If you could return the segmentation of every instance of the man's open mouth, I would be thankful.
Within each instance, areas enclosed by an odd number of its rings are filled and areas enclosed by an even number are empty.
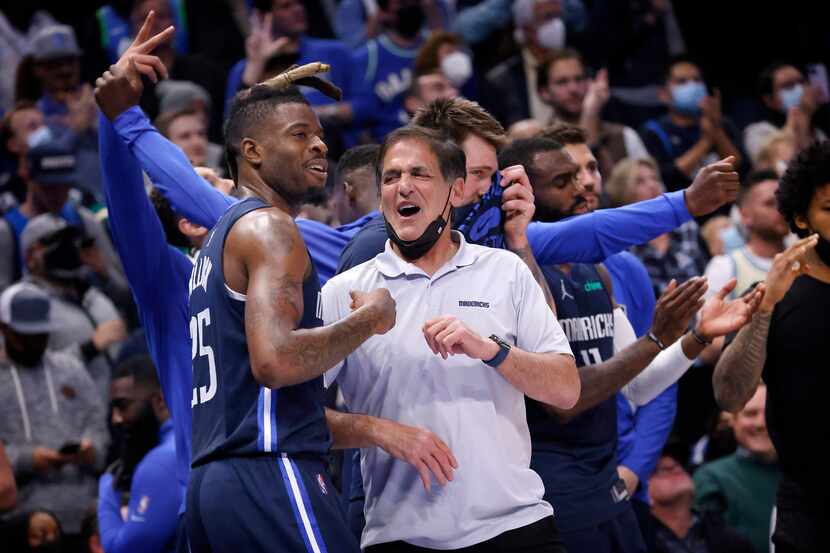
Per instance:
[[[416,205],[409,203],[404,202],[399,205],[397,209],[398,213],[402,218],[406,218],[414,216],[422,210]]]
[[[316,173],[322,176],[327,176],[328,161],[324,159],[320,159],[307,163],[306,168],[310,171]]]

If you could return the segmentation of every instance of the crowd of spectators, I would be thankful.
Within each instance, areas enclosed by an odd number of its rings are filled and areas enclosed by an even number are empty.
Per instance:
[[[93,81],[117,61],[151,10],[155,13],[154,33],[174,24],[176,37],[155,50],[170,76],[157,83],[145,78],[140,106],[164,138],[176,145],[201,177],[223,193],[234,193],[221,126],[235,94],[292,66],[320,60],[332,66],[326,78],[344,92],[339,102],[311,88],[302,89],[325,129],[331,170],[325,191],[307,199],[300,216],[343,232],[345,242],[378,208],[374,162],[382,139],[435,100],[463,97],[481,103],[507,130],[507,143],[543,136],[560,142],[577,165],[589,210],[623,206],[689,187],[702,167],[726,159],[741,173],[741,188],[737,202],[629,249],[649,278],[647,305],[677,282],[706,274],[711,296],[735,277],[734,298],[762,279],[793,238],[774,198],[780,177],[800,151],[830,135],[830,96],[825,65],[830,49],[824,29],[804,23],[803,50],[782,47],[774,56],[765,49],[745,63],[724,51],[696,47],[708,31],[702,16],[666,0],[122,0],[40,11],[21,6],[0,9],[0,344],[0,541],[15,551],[163,551],[172,546],[180,497],[165,496],[158,488],[176,486],[171,418],[148,352],[136,298],[111,235],[99,156],[99,123]],[[690,372],[654,401],[653,411],[618,398],[619,430],[620,474],[631,496],[642,504],[641,528],[652,551],[768,551],[779,470],[764,420],[766,392],[763,384],[742,411],[733,416],[717,409],[710,378],[725,341],[718,339],[699,356]],[[171,172],[160,162],[155,173],[145,164],[144,184],[170,243],[187,255],[200,245],[208,229],[170,207],[157,173]],[[166,505],[152,510],[153,535],[138,549],[125,548],[142,533],[129,525],[148,511],[149,497]],[[488,182],[497,168],[486,160],[473,172],[468,175]],[[733,81],[722,65],[743,65]],[[754,86],[746,65],[756,70]]]

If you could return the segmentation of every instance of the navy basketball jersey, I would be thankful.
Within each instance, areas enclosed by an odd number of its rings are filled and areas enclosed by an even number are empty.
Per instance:
[[[564,518],[569,514],[561,497],[608,489],[616,480],[616,396],[612,397],[563,424],[544,410],[541,403],[527,399],[527,415],[532,441],[532,468],[539,473],[545,484],[546,496],[557,509],[557,517]],[[575,264],[568,275],[553,265],[542,268],[555,301],[558,319],[569,341],[579,368],[600,363],[613,356],[614,320],[611,300],[597,269],[593,265]]]
[[[245,331],[245,296],[227,287],[223,271],[223,251],[226,238],[235,222],[253,210],[270,207],[258,198],[249,198],[230,207],[211,231],[195,262],[189,284],[193,372],[192,408],[193,412],[193,467],[216,459],[229,457],[288,454],[325,454],[330,446],[330,436],[325,420],[322,376],[304,383],[275,390],[260,385],[252,375]],[[322,325],[318,306],[320,291],[318,276],[313,265],[303,284],[304,312],[298,328],[312,328]]]

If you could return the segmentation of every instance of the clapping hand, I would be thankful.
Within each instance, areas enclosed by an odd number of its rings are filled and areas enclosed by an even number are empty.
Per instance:
[[[717,294],[706,301],[699,313],[699,321],[696,328],[697,334],[707,342],[712,342],[715,338],[735,332],[749,322],[763,299],[765,288],[762,284],[740,298],[730,301],[726,301],[726,297],[733,291],[737,283],[736,279],[732,278],[727,283]]]

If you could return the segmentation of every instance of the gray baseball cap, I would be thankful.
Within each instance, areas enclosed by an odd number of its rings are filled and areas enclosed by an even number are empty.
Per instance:
[[[46,61],[60,58],[80,56],[82,52],[78,45],[74,30],[69,25],[62,25],[57,24],[46,26],[40,29],[32,39],[31,48],[31,53],[36,61]]]
[[[156,92],[159,99],[159,113],[177,112],[196,108],[203,105],[208,112],[211,107],[210,97],[206,89],[198,84],[190,81],[176,80],[166,80],[159,83],[156,87]]]
[[[25,255],[32,246],[44,239],[53,235],[69,226],[67,222],[62,218],[51,213],[46,213],[34,217],[27,223],[21,235],[20,242],[21,250]]]
[[[19,282],[6,289],[0,296],[0,322],[4,323],[20,334],[43,334],[52,332],[55,326],[51,316],[51,307],[50,300],[46,293],[30,283],[24,282]]]

